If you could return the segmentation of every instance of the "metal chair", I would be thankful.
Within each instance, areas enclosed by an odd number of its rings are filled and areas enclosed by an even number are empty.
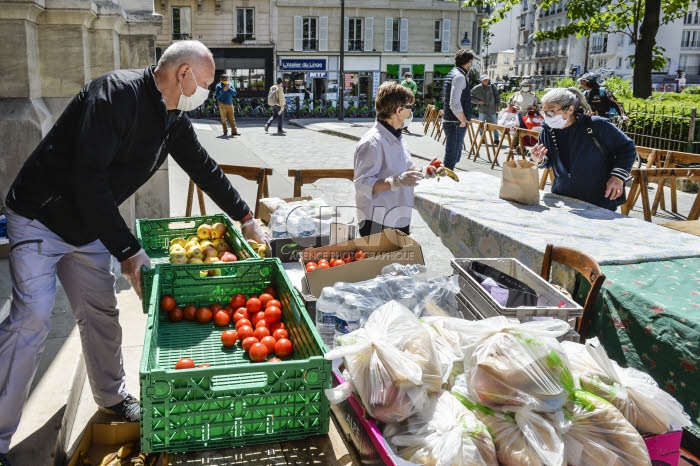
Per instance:
[[[565,247],[548,244],[546,248],[542,266],[541,277],[549,282],[551,271],[552,263],[556,262],[572,268],[581,274],[590,284],[590,289],[586,298],[583,308],[582,316],[577,319],[576,330],[580,335],[581,342],[584,342],[588,335],[588,330],[594,319],[594,312],[595,304],[602,286],[605,281],[605,275],[603,274],[599,265],[591,256],[581,251]]]

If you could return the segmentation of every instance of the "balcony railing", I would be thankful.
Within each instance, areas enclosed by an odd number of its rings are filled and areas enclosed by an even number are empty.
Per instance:
[[[592,54],[596,54],[607,53],[607,46],[592,46],[590,52]]]
[[[364,41],[360,40],[349,40],[348,43],[348,51],[352,51],[356,52],[365,50],[364,49]]]
[[[302,50],[307,51],[314,51],[318,50],[318,40],[314,39],[303,39],[302,46]]]
[[[182,33],[173,33],[172,36],[172,40],[188,40],[192,37],[191,36],[190,34]]]

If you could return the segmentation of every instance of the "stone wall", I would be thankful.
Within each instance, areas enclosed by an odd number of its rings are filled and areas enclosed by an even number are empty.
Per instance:
[[[40,0],[16,0],[11,3],[4,3],[0,10],[0,61],[3,65],[3,78],[0,82],[0,146],[0,207],[4,206],[4,199],[14,178],[26,159],[49,130],[73,97],[90,79],[116,69],[143,68],[155,62],[155,36],[161,29],[163,17],[154,13],[153,0],[131,0],[114,3],[110,1]],[[135,217],[169,217],[167,164],[155,175],[153,179],[120,208],[128,224],[133,227]]]

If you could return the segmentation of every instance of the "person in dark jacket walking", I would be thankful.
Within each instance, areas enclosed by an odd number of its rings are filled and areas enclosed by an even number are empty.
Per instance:
[[[228,132],[227,123],[231,126],[231,132],[232,136],[241,135],[237,130],[233,105],[233,98],[238,92],[229,84],[227,75],[223,74],[220,77],[220,83],[218,83],[215,89],[215,96],[218,103],[223,131],[223,135],[226,136]]]
[[[453,170],[461,158],[462,146],[467,129],[467,125],[472,116],[471,107],[470,86],[468,85],[467,72],[471,67],[474,56],[472,51],[461,49],[455,53],[455,67],[446,75],[443,86],[443,94],[444,110],[442,127],[446,137],[444,163],[445,167]]]
[[[56,291],[56,277],[60,278],[79,326],[86,367],[94,398],[100,409],[120,416],[125,421],[138,422],[140,418],[139,402],[127,392],[121,352],[122,330],[119,323],[114,276],[111,271],[112,255],[120,262],[121,272],[142,300],[141,266],[151,267],[148,257],[120,214],[118,207],[154,174],[170,154],[196,184],[200,187],[233,219],[242,222],[243,237],[265,243],[269,238],[253,218],[250,208],[231,185],[227,177],[199,142],[186,112],[200,106],[208,96],[208,86],[213,82],[215,66],[211,52],[198,41],[177,41],[165,50],[157,65],[141,70],[117,70],[90,81],[69,104],[57,122],[26,161],[13,183],[5,200],[10,252],[9,262],[13,293],[9,316],[0,325],[0,454],[7,453],[12,435],[16,431],[51,323],[51,311]]]
[[[612,92],[599,84],[595,75],[589,72],[585,74],[578,80],[584,90],[583,94],[587,102],[591,108],[591,114],[603,117],[608,118],[618,115],[623,119],[627,119],[622,105],[617,101]]]
[[[579,89],[574,88],[555,88],[543,96],[542,105],[545,121],[538,143],[530,151],[531,158],[542,168],[553,168],[555,177],[552,189],[553,193],[582,200],[603,208],[615,211],[620,201],[624,199],[624,183],[629,177],[630,171],[636,158],[636,149],[633,141],[608,120],[600,117],[585,115],[590,109]]]

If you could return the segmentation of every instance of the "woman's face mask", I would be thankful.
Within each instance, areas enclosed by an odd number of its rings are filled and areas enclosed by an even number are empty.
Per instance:
[[[407,76],[406,81],[410,83],[412,80],[412,78],[408,77]]]
[[[208,97],[209,93],[208,89],[198,86],[195,76],[191,68],[190,71],[197,87],[194,92],[191,96],[186,96],[183,91],[180,83],[181,95],[178,102],[177,109],[184,111],[189,111],[194,109],[198,107],[204,103]]]
[[[528,92],[530,91],[530,87],[528,86],[523,87],[521,88],[523,92]]]
[[[562,115],[557,115],[550,117],[545,115],[544,119],[546,124],[550,127],[554,129],[560,129],[564,127],[569,119],[564,119]]]

